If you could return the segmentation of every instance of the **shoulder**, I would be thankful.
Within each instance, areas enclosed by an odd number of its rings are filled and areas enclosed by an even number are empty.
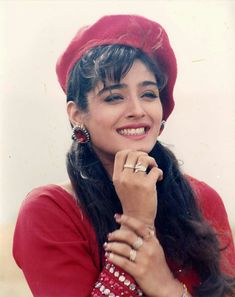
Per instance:
[[[211,187],[204,182],[198,180],[194,178],[187,176],[187,178],[193,189],[200,209],[203,215],[206,220],[214,230],[220,243],[221,251],[221,266],[222,270],[230,275],[234,276],[235,260],[235,251],[231,229],[228,218],[226,210],[223,202],[219,194]]]
[[[230,228],[229,226],[227,213],[222,199],[215,189],[214,189],[206,183],[202,181],[196,179],[190,176],[187,176],[187,178],[193,190],[194,190],[196,199],[199,207],[203,215],[208,222],[214,227],[218,230],[223,231],[225,231]]]
[[[35,188],[30,191],[26,196],[26,201],[25,199],[23,203],[26,203],[34,201],[39,201],[37,200],[41,198],[39,197],[47,197],[53,200],[56,199],[60,200],[62,197],[62,201],[64,199],[68,199],[68,196],[71,200],[72,199],[72,195],[67,192],[64,188],[56,184],[46,184],[48,185],[43,185]]]
[[[67,206],[71,205],[72,207],[77,206],[76,200],[73,197],[73,196],[60,186],[55,184],[49,184],[47,185],[41,186],[33,189],[28,193],[23,201],[21,208],[22,209],[37,207],[41,205],[45,205],[47,204],[54,205],[58,207],[62,205]]]
[[[200,207],[206,210],[209,208],[211,209],[212,206],[221,208],[221,206],[224,210],[224,205],[222,199],[216,190],[203,181],[201,181],[191,176],[186,175],[186,177],[195,193],[196,198],[198,203]]]
[[[19,216],[26,214],[32,214],[36,215],[38,213],[41,215],[48,215],[53,213],[57,213],[61,215],[74,216],[78,216],[81,218],[83,215],[81,210],[79,206],[74,197],[61,187],[55,184],[49,184],[35,188],[28,193],[23,201],[20,209]]]
[[[87,242],[89,246],[93,246],[96,241],[95,234],[89,220],[71,194],[58,185],[52,184],[38,187],[29,192],[23,202],[19,211],[14,233],[14,252],[15,254],[19,253],[20,246],[22,250],[26,245],[31,246],[41,246],[46,243],[78,242],[77,241]]]
[[[22,268],[30,286],[37,292],[51,292],[60,287],[62,291],[57,294],[63,294],[64,291],[69,292],[81,287],[78,281],[71,281],[71,279],[76,279],[77,275],[83,273],[83,266],[92,271],[91,278],[97,275],[97,268],[99,263],[97,243],[93,227],[72,195],[60,186],[51,184],[35,188],[28,193],[21,206],[17,220],[14,233],[12,250],[15,261]],[[73,286],[65,286],[65,283],[71,283]],[[63,296],[72,296],[65,293]],[[47,296],[52,296],[53,294],[45,294]],[[51,286],[47,287],[48,283]]]
[[[55,184],[50,184],[48,185],[41,186],[34,189],[28,193],[23,202],[19,211],[16,227],[16,231],[22,232],[29,232],[33,229],[38,232],[44,232],[54,234],[55,231],[64,238],[68,235],[76,234],[85,239],[91,231],[91,226],[84,213],[73,196],[60,186]],[[66,232],[63,234],[59,231],[68,230],[71,232]]]

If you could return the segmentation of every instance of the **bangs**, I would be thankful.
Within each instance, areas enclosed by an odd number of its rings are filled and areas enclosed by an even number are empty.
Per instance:
[[[93,82],[95,86],[100,80],[105,86],[109,82],[119,83],[122,78],[128,73],[137,57],[136,49],[129,47],[120,47],[110,50],[110,46],[106,46],[106,47],[102,49],[102,54],[94,60],[94,80]]]
[[[146,65],[146,66],[155,76],[159,92],[163,89],[167,83],[167,77],[156,62],[151,59],[148,55],[144,53],[139,49],[124,45],[119,45],[116,44],[112,45],[103,45],[90,49],[74,66],[69,76],[67,95],[67,101],[75,101],[83,110],[87,110],[87,94],[96,87],[99,82],[102,82],[106,87],[110,82],[119,83],[125,76],[131,68],[135,60],[139,60]]]

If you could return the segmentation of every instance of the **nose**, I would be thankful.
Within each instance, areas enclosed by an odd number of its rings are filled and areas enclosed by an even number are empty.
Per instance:
[[[129,97],[128,103],[126,107],[126,116],[129,118],[141,118],[145,116],[145,111],[143,106],[143,102],[137,97],[131,97],[130,99]]]

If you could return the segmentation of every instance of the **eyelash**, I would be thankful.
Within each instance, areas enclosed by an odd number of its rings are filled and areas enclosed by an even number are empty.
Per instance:
[[[105,98],[105,102],[113,102],[114,101],[123,99],[124,98],[120,95],[116,94],[117,95],[114,94],[112,95],[111,95]]]
[[[120,100],[123,100],[124,98],[124,97],[118,94],[113,94],[109,96],[108,96],[103,100],[106,102],[112,102]],[[153,92],[148,92],[150,91],[144,93],[141,95],[141,99],[142,98],[146,97],[150,99],[155,99],[159,97],[158,94],[157,94]]]
[[[154,99],[159,97],[156,93],[152,92],[145,92],[141,97],[141,98],[146,97],[151,98],[149,99]]]

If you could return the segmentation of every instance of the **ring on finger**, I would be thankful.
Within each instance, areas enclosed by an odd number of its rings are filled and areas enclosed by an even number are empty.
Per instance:
[[[143,245],[143,239],[142,238],[138,236],[136,241],[134,242],[133,247],[136,251],[137,250]]]
[[[136,250],[132,249],[130,250],[129,259],[130,261],[135,262],[136,257],[137,253]]]
[[[131,164],[124,164],[123,168],[135,169],[135,166]]]
[[[137,163],[134,168],[135,169],[135,173],[140,172],[138,171],[142,172],[146,172],[147,168],[143,165],[141,163]]]

